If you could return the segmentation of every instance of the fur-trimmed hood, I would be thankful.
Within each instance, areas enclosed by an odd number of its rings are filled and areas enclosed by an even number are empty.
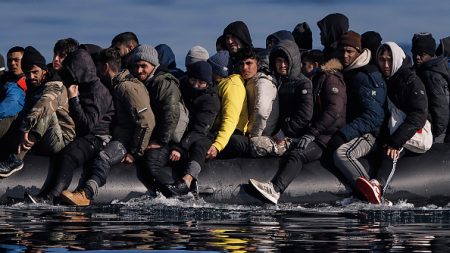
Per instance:
[[[326,64],[321,65],[321,70],[326,73],[334,73],[338,71],[342,71],[343,70],[343,66],[341,62],[341,61],[336,58],[333,58],[331,59],[324,63]]]

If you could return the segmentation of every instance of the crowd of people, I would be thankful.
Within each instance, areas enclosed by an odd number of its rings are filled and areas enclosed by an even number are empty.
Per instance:
[[[396,42],[384,42],[379,32],[370,31],[360,34],[349,29],[349,20],[344,14],[333,13],[317,22],[323,50],[312,49],[312,32],[307,22],[299,23],[292,32],[283,30],[270,34],[266,40],[266,48],[254,48],[248,26],[242,21],[230,22],[216,42],[217,52],[212,56],[201,46],[193,46],[186,55],[186,72],[176,67],[174,52],[165,43],[155,47],[141,43],[133,32],[124,32],[114,37],[109,48],[104,49],[92,44],[80,44],[73,37],[56,41],[52,63],[47,64],[40,52],[33,47],[14,46],[7,53],[7,72],[2,58],[0,72],[0,140],[5,154],[0,166],[0,178],[9,177],[23,168],[25,157],[30,150],[50,156],[49,173],[38,195],[26,195],[31,202],[63,203],[81,206],[90,205],[106,181],[111,167],[120,163],[135,164],[137,177],[152,194],[160,193],[168,197],[178,196],[197,191],[199,175],[209,159],[220,158],[280,156],[280,167],[269,183],[249,178],[249,185],[268,202],[275,204],[301,170],[304,164],[327,157],[357,197],[378,205],[384,202],[383,194],[394,174],[397,161],[406,153],[422,154],[429,150],[433,142],[450,142],[449,115],[449,74],[450,37],[440,40],[439,47],[430,33],[416,33],[412,39],[412,60]],[[359,159],[370,154],[376,154],[379,162],[375,175],[370,175]],[[178,170],[172,183],[166,184],[164,168],[175,164]],[[75,191],[68,191],[76,168],[84,168]]]

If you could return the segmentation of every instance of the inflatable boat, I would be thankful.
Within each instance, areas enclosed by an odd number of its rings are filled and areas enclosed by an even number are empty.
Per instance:
[[[405,156],[399,162],[396,169],[396,173],[385,195],[389,200],[394,201],[404,199],[411,203],[423,204],[448,204],[450,200],[450,144],[436,144],[426,154],[415,156]],[[261,180],[270,180],[278,169],[279,158],[236,158],[225,160],[214,160],[208,161],[206,167],[199,176],[199,196],[207,202],[218,203],[243,204],[251,204],[262,202],[248,193],[251,188],[248,184],[249,177]],[[281,197],[280,202],[287,202],[303,204],[328,203],[333,203],[352,194],[350,189],[339,179],[339,175],[325,161],[317,161],[306,165]],[[30,154],[25,160],[25,165],[23,169],[9,177],[0,180],[0,203],[6,203],[8,199],[22,198],[25,191],[37,193],[45,180],[47,175],[49,158]],[[136,171],[134,165],[120,165],[112,168],[107,184],[99,190],[99,194],[93,204],[109,204],[112,200],[126,201],[132,198],[147,194],[147,190],[139,181],[136,176]],[[69,189],[73,190],[76,186],[82,169],[78,169],[75,174]],[[371,173],[374,169],[367,160],[363,160]],[[171,174],[170,168],[167,174]]]

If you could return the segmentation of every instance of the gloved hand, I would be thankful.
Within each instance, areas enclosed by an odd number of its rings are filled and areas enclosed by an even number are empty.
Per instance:
[[[299,149],[303,149],[302,150],[306,149],[309,144],[316,139],[315,138],[315,137],[311,135],[305,134],[307,135],[303,135],[300,139],[297,145],[298,150]]]
[[[347,141],[345,137],[342,133],[338,132],[330,139],[330,140],[327,144],[328,149],[333,150],[333,151],[337,149],[342,145],[346,143]]]

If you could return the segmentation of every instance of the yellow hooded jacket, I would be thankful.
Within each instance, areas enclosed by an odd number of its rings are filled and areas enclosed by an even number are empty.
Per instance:
[[[219,152],[224,149],[236,128],[245,134],[248,122],[248,113],[245,87],[243,78],[238,74],[233,74],[221,81],[218,86],[218,94],[221,100],[221,110],[215,122],[215,127],[212,129],[219,129],[213,145]]]

